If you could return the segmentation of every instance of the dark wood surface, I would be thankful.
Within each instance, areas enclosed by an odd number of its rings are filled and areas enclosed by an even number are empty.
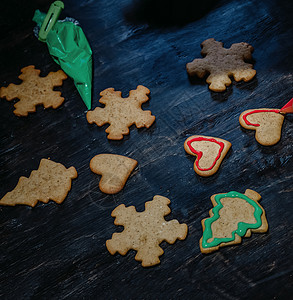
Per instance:
[[[20,176],[27,176],[38,167],[40,160],[47,157],[68,167],[75,166],[79,175],[62,205],[40,203],[34,208],[24,206],[0,207],[0,299],[277,299],[289,299],[293,292],[292,279],[293,245],[292,241],[293,149],[292,137],[293,117],[288,115],[284,122],[281,141],[273,147],[260,146],[255,140],[253,132],[242,129],[238,122],[238,115],[247,108],[280,108],[293,97],[293,5],[292,1],[262,0],[208,2],[206,7],[197,2],[187,1],[132,1],[128,0],[72,1],[67,0],[61,17],[70,16],[79,20],[93,51],[93,107],[99,106],[99,93],[106,88],[113,87],[125,96],[140,83],[151,90],[151,101],[143,107],[152,111],[157,119],[150,129],[138,129],[131,127],[130,134],[121,141],[108,141],[103,128],[88,124],[85,116],[86,108],[69,78],[60,89],[66,101],[58,110],[38,108],[36,113],[20,119],[13,114],[13,101],[0,100],[1,127],[0,134],[0,198],[14,188]],[[118,229],[114,226],[111,212],[118,204],[133,205],[140,211],[155,194],[170,198],[172,213],[166,219],[175,218],[189,226],[188,238],[173,245],[161,243],[165,253],[161,258],[161,264],[151,268],[144,268],[134,260],[134,250],[125,255],[109,255],[104,243]],[[267,234],[255,234],[243,240],[242,245],[224,248],[210,255],[201,254],[198,243],[202,233],[200,221],[207,216],[211,206],[210,195],[236,190],[243,193],[247,187],[261,194],[269,225]],[[47,11],[51,1],[40,0],[28,1],[1,1],[0,17],[0,86],[7,86],[10,82],[19,83],[20,68],[32,64],[42,70],[42,75],[60,69],[51,58],[45,45],[34,38],[32,17],[35,9]],[[185,64],[200,56],[200,42],[211,37],[223,42],[226,47],[238,42],[248,42],[255,48],[253,55],[257,76],[249,83],[234,83],[223,93],[210,92],[204,80],[188,79]],[[193,133],[225,138],[233,144],[217,175],[202,179],[193,172],[194,158],[186,154],[183,147],[184,140]],[[98,189],[99,176],[89,170],[89,159],[100,153],[114,153],[132,157],[139,163],[122,192],[114,196],[104,194]]]

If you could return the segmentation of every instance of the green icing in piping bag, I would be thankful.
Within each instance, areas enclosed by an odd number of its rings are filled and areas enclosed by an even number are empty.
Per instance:
[[[39,40],[47,44],[50,54],[56,63],[60,65],[64,72],[74,80],[74,83],[81,97],[88,109],[91,109],[92,74],[92,51],[84,33],[80,26],[70,20],[58,21],[58,18],[64,6],[63,1],[56,1],[51,5],[47,15],[36,9],[33,19],[40,27],[39,36]]]

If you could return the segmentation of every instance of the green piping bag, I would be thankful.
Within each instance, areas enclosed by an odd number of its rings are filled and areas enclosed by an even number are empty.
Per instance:
[[[43,13],[36,9],[33,19],[40,28],[38,35],[39,40],[47,44],[50,54],[56,63],[60,65],[64,72],[74,80],[74,83],[82,99],[89,110],[91,109],[92,74],[92,51],[83,31],[76,20],[67,18],[62,21],[58,19],[64,5],[62,1],[55,1],[51,5],[47,14]]]

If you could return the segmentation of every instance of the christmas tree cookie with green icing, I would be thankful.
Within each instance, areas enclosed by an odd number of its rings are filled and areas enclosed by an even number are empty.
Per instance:
[[[243,237],[250,237],[252,232],[259,233],[265,233],[268,229],[268,225],[264,210],[258,202],[260,201],[261,197],[257,192],[247,189],[244,194],[233,191],[226,193],[216,194],[210,197],[214,207],[209,212],[210,217],[202,220],[203,234],[202,238],[200,240],[200,248],[202,253],[210,253],[215,251],[224,246],[232,245],[241,243]]]

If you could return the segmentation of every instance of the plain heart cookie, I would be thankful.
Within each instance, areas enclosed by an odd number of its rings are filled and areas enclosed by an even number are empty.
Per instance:
[[[231,146],[230,142],[220,138],[199,135],[195,135],[190,137],[185,141],[184,146],[185,151],[189,154],[197,157],[194,164],[194,169],[197,174],[205,177],[210,176],[217,172],[221,164],[221,163]]]
[[[239,117],[239,121],[240,125],[246,129],[254,130],[256,131],[255,136],[256,139],[261,145],[268,146],[278,143],[281,137],[281,132],[284,119],[284,115],[280,114],[280,109],[258,108],[260,109],[250,109],[243,112],[241,114]]]
[[[99,183],[99,187],[101,191],[107,194],[115,194],[122,190],[127,180],[131,173],[137,165],[137,161],[128,157],[120,155],[112,154],[99,154],[92,158],[90,162],[90,167],[91,171],[102,176]]]

